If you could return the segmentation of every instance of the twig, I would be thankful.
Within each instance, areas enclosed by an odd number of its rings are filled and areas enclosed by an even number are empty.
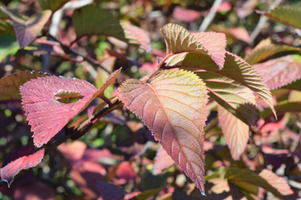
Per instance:
[[[264,26],[268,19],[268,18],[263,15],[261,15],[260,19],[253,32],[251,33],[250,38],[250,44],[253,44],[254,41],[256,37],[257,37],[261,30]],[[275,0],[271,5],[269,9],[270,10],[278,6],[282,1],[283,0]]]
[[[215,1],[208,14],[203,21],[200,27],[199,28],[199,32],[204,32],[210,24],[215,16],[217,9],[222,2],[224,0],[215,0]]]

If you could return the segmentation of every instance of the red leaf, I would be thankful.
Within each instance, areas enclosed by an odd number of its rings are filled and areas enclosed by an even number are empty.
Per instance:
[[[181,70],[167,70],[158,75],[149,85],[141,81],[133,79],[127,80],[119,89],[120,92],[119,97],[128,109],[135,113],[144,122],[154,135],[155,139],[159,141],[166,151],[173,159],[195,183],[198,188],[203,192],[205,182],[203,178],[204,173],[203,140],[205,121],[206,119],[205,108],[207,101],[207,92],[203,83],[194,73]]]
[[[62,145],[58,146],[58,150],[62,152],[62,153],[66,158],[72,162],[74,162],[82,158],[85,152],[86,148],[87,147],[85,143],[81,141],[75,141],[71,143],[61,144]]]
[[[124,29],[125,29],[126,38],[128,39],[135,40],[148,52],[152,51],[151,50],[150,41],[150,39],[147,33],[142,29],[136,26],[129,24],[127,25],[126,25]]]
[[[135,179],[138,175],[137,174],[132,168],[130,162],[126,161],[125,161],[121,163],[120,163],[117,169],[116,174],[117,177],[120,178],[127,180],[127,181]]]
[[[273,59],[263,63],[257,64],[253,66],[258,73],[262,76],[267,85],[269,89],[275,89],[283,86],[295,81],[301,77],[301,56],[299,55],[289,55],[287,56],[282,57],[275,59]]]
[[[201,13],[194,10],[188,9],[183,8],[179,6],[178,6],[174,8],[172,16],[176,19],[180,21],[187,22],[191,22],[200,17],[201,15]]]
[[[120,72],[121,68],[110,75],[105,84],[98,90],[97,90],[95,86],[84,80],[52,76],[35,79],[27,82],[22,86],[20,88],[21,93],[23,100],[22,105],[28,120],[31,127],[31,131],[33,131],[34,144],[39,147],[46,143],[62,129],[68,122],[71,119],[79,113],[89,105],[89,103],[103,93],[106,88],[114,81]],[[58,101],[56,95],[62,91],[66,92],[60,97],[66,97],[66,93],[76,94],[80,94],[83,98],[74,103],[65,104]]]
[[[28,148],[24,149],[20,149],[16,152],[13,154],[17,155],[15,154],[19,155],[22,154],[22,156],[15,159],[7,164],[3,167],[1,169],[1,179],[7,182],[9,186],[12,182],[15,176],[22,170],[30,168],[35,166],[39,164],[41,161],[44,155],[44,148],[41,149],[37,151],[33,148]]]

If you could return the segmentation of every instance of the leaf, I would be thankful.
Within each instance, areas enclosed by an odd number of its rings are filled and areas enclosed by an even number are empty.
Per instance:
[[[265,39],[267,40],[264,40],[255,47],[245,58],[246,61],[251,65],[261,62],[274,55],[281,53],[289,52],[293,53],[292,52],[300,53],[301,51],[301,49],[299,48],[287,45],[277,45],[272,43],[270,39]]]
[[[135,179],[138,175],[137,174],[133,169],[130,163],[131,162],[125,161],[119,164],[117,169],[116,171],[116,175],[119,179],[120,178],[127,180],[127,181]]]
[[[4,12],[10,17],[13,22],[14,29],[16,34],[17,40],[20,46],[20,48],[23,48],[31,43],[39,34],[48,20],[51,15],[52,12],[50,10],[46,10],[36,14],[32,16],[27,20],[23,18],[17,13],[12,11],[5,7],[1,6],[0,9]]]
[[[258,0],[251,0],[243,1],[245,0],[242,0],[238,1],[238,4],[241,4],[237,7],[236,11],[237,15],[240,19],[242,19],[246,17],[251,14],[254,10],[257,4],[258,4]]]
[[[110,36],[114,37],[121,40],[126,40],[125,38],[123,29],[120,24],[118,20],[108,12],[94,5],[86,5],[88,6],[81,7],[81,8],[74,11],[72,18],[72,22],[74,26],[77,37],[78,38],[79,38],[85,35],[90,35],[94,34]]]
[[[0,20],[0,27],[1,33],[0,31],[0,36],[5,35],[10,35],[15,36],[15,32],[11,21],[5,20]],[[1,8],[0,10],[1,12]]]
[[[209,56],[219,66],[219,70],[223,68],[225,54],[225,50],[226,42],[224,34],[212,33],[196,33],[192,34],[187,30],[180,26],[176,24],[166,24],[161,30],[164,36],[166,45],[166,54],[175,54],[187,52],[193,53],[197,53]]]
[[[142,29],[138,27],[131,24],[128,24],[124,26],[125,35],[128,40],[129,38],[129,42],[136,43],[136,44],[140,44],[144,50],[148,51],[146,52],[151,52],[150,39],[147,33]]]
[[[104,90],[114,81],[120,72],[121,68],[112,73],[105,84],[98,91],[95,86],[84,80],[83,80],[52,76],[35,79],[25,83],[20,89],[23,101],[22,103],[25,114],[33,132],[34,144],[39,147],[45,144],[63,128],[68,122],[71,119],[87,107],[92,100],[103,94]],[[74,103],[65,104],[58,101],[55,96],[60,90],[80,92],[83,98]]]
[[[301,29],[301,7],[287,5],[283,5],[275,8],[268,12],[261,12],[259,10],[259,13],[264,15],[270,19],[277,22],[296,28]]]
[[[205,112],[205,108],[207,101],[207,92],[203,82],[196,76],[193,73],[182,70],[167,70],[158,75],[149,85],[141,81],[133,79],[126,80],[119,89],[119,97],[126,107],[138,116],[154,134],[155,139],[159,141],[166,151],[173,159],[196,184],[196,185],[203,193],[204,189],[204,183],[203,176],[205,172],[204,169],[203,147],[204,133],[203,129],[205,125],[206,116]]]
[[[162,173],[163,170],[167,168],[168,168],[174,164],[174,162],[171,157],[167,154],[163,147],[160,145],[159,149],[157,151],[156,158],[155,156],[155,161],[153,171],[154,175]]]
[[[121,188],[103,181],[98,181],[97,183],[97,187],[98,191],[103,199],[104,200],[123,199],[123,197],[128,193],[121,189]]]
[[[239,160],[240,156],[244,151],[246,147],[248,141],[249,135],[249,126],[243,122],[221,106],[219,104],[218,109],[218,116],[222,129],[224,135],[226,139],[227,144],[229,148],[233,159],[235,160]],[[254,100],[255,102],[255,97]]]
[[[9,17],[7,14],[0,9],[0,19],[8,19]],[[0,7],[6,6],[4,4],[0,2]]]
[[[282,199],[284,197],[273,187],[264,179],[260,176],[246,169],[243,169],[235,167],[221,167],[218,172],[214,172],[214,173],[205,177],[205,180],[207,180],[219,177],[222,178],[227,179],[231,182],[240,187],[248,191],[248,186],[250,190],[251,188],[249,187],[257,186],[261,187],[272,193],[275,196]]]
[[[191,22],[199,18],[200,18],[201,14],[200,12],[190,9],[186,9],[179,6],[176,6],[173,11],[172,16],[174,19],[185,22]]]
[[[142,192],[135,197],[135,199],[140,200],[146,200],[151,197],[154,196],[158,195],[159,192],[163,190],[163,188],[156,188],[158,189],[147,190]]]
[[[15,176],[22,170],[34,167],[40,163],[43,157],[45,152],[44,148],[37,150],[33,148],[28,148],[24,149],[23,147],[23,149],[19,149],[15,152],[13,153],[16,155],[13,155],[14,159],[11,159],[12,161],[6,164],[4,163],[2,168],[1,169],[1,179],[6,182],[7,182],[9,187]]]
[[[22,71],[12,74],[11,74],[0,79],[0,101],[15,100],[21,100],[21,96],[20,94],[19,87],[29,80],[38,78],[39,77],[44,77],[49,75],[40,72],[32,71],[33,72],[27,71]]]
[[[18,50],[19,49],[19,45],[17,41],[16,42],[16,37],[12,35],[0,35],[0,44],[1,42],[0,51],[0,63],[6,58],[10,55],[14,55]],[[1,96],[0,98],[1,100]]]
[[[282,194],[283,195],[290,195],[294,193],[291,188],[283,177],[280,177],[276,175],[276,174],[271,171],[267,169],[263,169],[259,174],[259,176],[260,176],[266,180],[269,184],[278,190],[278,192]]]
[[[301,56],[296,54],[294,55],[289,55],[274,59],[268,61],[263,63],[257,64],[253,66],[256,71],[260,74],[266,83],[269,89],[276,89],[295,81],[301,77]]]
[[[37,0],[40,6],[43,10],[51,10],[52,12],[53,13],[60,8],[67,2],[70,0]]]
[[[278,117],[286,113],[287,112],[293,112],[291,113],[301,112],[301,102],[299,101],[283,101],[279,103],[274,107],[276,111]],[[272,115],[273,113],[271,109],[269,108],[268,108],[261,112],[260,111],[260,116],[261,118],[266,119]]]
[[[23,184],[15,189],[14,190],[14,195],[13,199],[16,200],[27,200],[25,199],[40,200],[45,199],[50,200],[54,200],[56,195],[56,193],[54,189],[50,184],[44,183],[45,182],[35,180],[32,184]]]

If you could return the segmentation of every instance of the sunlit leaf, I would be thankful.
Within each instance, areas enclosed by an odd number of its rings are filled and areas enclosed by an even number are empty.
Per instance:
[[[266,83],[269,89],[274,89],[279,88],[292,82],[295,81],[301,77],[301,56],[296,54],[294,55],[290,55],[270,60],[266,62],[254,65],[255,70],[260,74]]]
[[[60,8],[67,2],[70,0],[37,0],[39,4],[43,10],[52,10],[50,11],[54,12]]]
[[[237,42],[239,40],[243,41],[247,43],[250,43],[250,36],[248,32],[245,28],[241,27],[225,28],[221,28],[215,25],[212,25],[210,28],[211,30],[216,32],[225,34],[227,39],[231,39],[232,41]]]
[[[18,50],[19,49],[19,45],[17,41],[15,36],[13,35],[0,35],[0,64],[7,56],[12,55],[14,55]],[[1,100],[1,96],[0,98]]]
[[[2,6],[1,8],[3,12],[5,12],[10,18],[13,22],[14,29],[16,34],[17,40],[20,46],[20,48],[23,48],[31,43],[39,34],[48,20],[52,12],[50,10],[46,10],[39,13],[35,14],[28,19],[27,20],[23,18],[17,13],[8,9],[8,8]]]
[[[101,35],[111,36],[121,40],[126,40],[125,37],[123,29],[120,24],[118,20],[115,17],[105,10],[104,10],[97,6],[93,5],[89,5],[82,7],[79,9],[75,10],[72,17],[72,21],[74,26],[77,37],[78,38],[79,38],[85,35],[90,35],[94,34]]]
[[[173,11],[172,15],[174,19],[185,22],[191,22],[199,18],[200,18],[201,14],[202,13],[194,10],[188,9],[183,8],[179,6],[176,6]]]
[[[156,154],[154,166],[153,173],[156,174],[161,174],[164,169],[168,168],[174,164],[174,162],[171,157],[167,154],[163,147],[160,145],[159,149],[157,150],[157,154]]]
[[[283,101],[274,106],[275,109],[278,117],[278,115],[280,116],[286,113],[287,112],[293,112],[291,113],[301,112],[301,102],[299,101]],[[260,113],[260,117],[264,119],[266,119],[272,115],[273,113],[271,109],[269,108],[268,108],[261,112]]]
[[[290,53],[297,52],[301,53],[301,49],[299,48],[287,45],[281,45],[273,44],[270,39],[265,39],[267,40],[264,40],[255,47],[245,58],[246,61],[251,65],[253,65],[262,61],[274,55],[281,53],[290,52]]]
[[[231,153],[233,160],[237,160],[241,157],[240,156],[244,151],[248,141],[249,135],[249,126],[243,122],[221,106],[218,106],[218,115],[222,130]],[[254,95],[253,97],[253,101],[255,101]]]
[[[259,176],[260,176],[266,180],[269,184],[275,188],[283,195],[290,195],[294,193],[284,178],[282,177],[277,176],[276,174],[271,171],[267,169],[263,169],[259,174]]]
[[[161,30],[164,36],[166,45],[166,54],[175,54],[187,52],[193,53],[197,53],[209,56],[222,70],[225,59],[225,55],[226,51],[225,50],[226,42],[224,34],[212,33],[195,33],[191,34],[188,30],[184,29],[183,27],[176,24],[166,24]]]
[[[127,80],[119,89],[120,92],[119,97],[128,109],[137,115],[153,133],[156,140],[160,141],[165,150],[195,183],[198,188],[203,192],[204,190],[204,182],[203,177],[204,173],[203,140],[205,121],[206,119],[205,108],[207,101],[207,92],[203,82],[193,73],[182,70],[167,70],[158,75],[149,85],[141,81],[133,79]]]
[[[11,162],[7,163],[4,163],[2,168],[1,169],[1,178],[2,180],[7,182],[9,186],[12,182],[15,176],[22,170],[26,169],[31,168],[39,164],[44,156],[44,154],[45,150],[43,149],[36,150],[33,148],[21,148],[12,153],[15,155],[11,155],[12,157],[9,161]]]
[[[87,107],[92,100],[103,94],[104,90],[114,81],[120,72],[120,69],[111,74],[106,83],[98,90],[97,90],[95,86],[84,80],[52,76],[35,79],[27,82],[22,86],[20,88],[23,101],[23,108],[33,132],[34,144],[39,147],[46,143],[64,127],[68,122],[71,119]],[[60,90],[69,91],[80,92],[80,94],[83,98],[74,103],[63,103],[57,100],[60,98],[55,96]]]
[[[32,71],[34,72],[26,71],[22,71],[4,77],[0,79],[0,101],[11,100],[21,100],[21,97],[19,87],[29,80],[38,78],[39,77],[44,77],[48,75],[43,73]]]
[[[274,21],[284,24],[288,26],[291,26],[295,28],[301,29],[301,7],[294,6],[288,5],[283,5],[275,8],[268,12],[260,12],[260,14],[262,14]]]
[[[127,39],[129,39],[129,42],[134,43],[140,44],[142,48],[148,52],[152,51],[151,50],[150,41],[150,39],[147,33],[142,29],[136,26],[129,24],[128,24],[124,26],[125,34]]]

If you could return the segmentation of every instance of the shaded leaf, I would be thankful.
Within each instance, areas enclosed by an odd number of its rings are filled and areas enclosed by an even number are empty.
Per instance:
[[[117,39],[126,40],[125,38],[123,29],[120,24],[118,20],[108,12],[95,5],[89,5],[82,7],[79,9],[75,10],[72,17],[72,21],[74,26],[77,37],[78,38],[79,38],[85,35],[90,35],[94,34],[110,36],[117,38]]]
[[[33,148],[28,148],[26,149],[18,149],[17,152],[12,152],[16,155],[13,155],[12,159],[9,160],[12,161],[8,163],[4,163],[2,168],[1,169],[1,179],[6,182],[7,182],[9,186],[12,182],[15,176],[22,170],[26,169],[31,168],[39,164],[44,156],[44,152],[45,152],[44,148],[37,150]]]
[[[225,53],[225,49],[226,43],[225,36],[217,33],[196,33],[192,34],[187,30],[180,26],[176,24],[166,24],[161,30],[164,36],[166,45],[166,54],[175,54],[187,52],[193,53],[197,53],[209,56],[219,67],[219,70],[223,68]]]
[[[60,8],[67,2],[70,0],[37,0],[39,4],[43,10],[51,10],[53,13]]]
[[[270,57],[276,54],[287,52],[299,52],[300,54],[301,50],[300,48],[299,48],[287,45],[281,45],[273,44],[271,40],[269,39],[267,39],[260,42],[245,58],[246,61],[251,65],[253,65],[260,62],[265,60]]]
[[[5,35],[10,35],[15,37],[15,33],[14,28],[11,21],[7,20],[0,20],[0,36]],[[0,10],[1,12],[1,8]]]
[[[216,32],[222,33],[225,34],[227,39],[230,39],[236,42],[238,40],[245,41],[243,42],[249,43],[250,41],[250,37],[248,31],[244,28],[240,27],[230,28],[221,28],[215,25],[213,25],[209,28],[212,30]]]
[[[259,13],[264,15],[270,19],[277,22],[296,28],[301,29],[301,7],[287,5],[283,5],[275,8],[268,12],[259,12]]]
[[[128,24],[124,26],[125,34],[126,38],[129,39],[129,42],[132,43],[140,44],[142,48],[148,52],[151,52],[150,39],[147,33],[142,29],[136,26],[129,24]]]
[[[14,55],[18,50],[19,49],[19,45],[17,41],[15,36],[13,35],[0,35],[0,45],[1,43],[0,50],[0,62],[6,58],[6,57],[10,55]],[[0,98],[1,100],[1,96]]]
[[[11,74],[0,79],[0,101],[13,100],[21,100],[21,96],[20,94],[19,87],[29,80],[38,78],[39,77],[45,77],[49,75],[40,72],[32,71],[33,72],[27,71],[22,71],[12,74]]]
[[[218,106],[218,116],[222,129],[224,135],[232,156],[233,160],[238,160],[240,156],[244,151],[248,141],[249,135],[249,126],[243,122],[221,106]],[[254,100],[255,102],[255,98],[253,96]]]
[[[2,6],[1,8],[3,12],[5,12],[10,17],[13,22],[14,29],[16,34],[17,40],[20,46],[20,48],[23,48],[31,43],[39,34],[48,20],[52,12],[50,10],[46,10],[36,14],[32,16],[28,19],[27,20],[23,18],[17,13],[12,11],[7,8]]]
[[[35,79],[25,83],[20,89],[23,101],[23,108],[33,132],[34,144],[39,147],[46,143],[64,127],[68,122],[71,119],[87,107],[92,100],[103,94],[104,90],[114,81],[120,72],[121,68],[112,73],[105,84],[98,91],[95,86],[84,80],[52,76]],[[83,98],[74,103],[70,103],[66,104],[59,102],[55,96],[60,90],[66,90],[80,92]]]
[[[7,19],[10,17],[4,12],[0,9],[0,19]],[[6,6],[4,4],[0,2],[0,7]],[[1,20],[1,21],[2,21],[3,20]]]
[[[205,108],[207,101],[207,92],[203,82],[193,73],[182,70],[167,70],[158,75],[149,85],[141,81],[133,79],[127,80],[119,89],[119,97],[128,109],[137,115],[146,125],[150,129],[154,135],[155,139],[159,141],[166,151],[173,159],[196,184],[201,191],[204,191],[204,182],[203,177],[204,173],[203,142],[204,129],[206,119]]]
[[[174,19],[176,19],[180,21],[187,22],[191,22],[195,20],[196,19],[200,18],[201,14],[200,12],[194,10],[188,9],[183,8],[179,6],[176,6],[173,11],[172,15]]]
[[[157,189],[147,190],[142,192],[135,197],[135,199],[140,200],[146,200],[150,197],[155,196],[161,191],[163,190],[163,188],[159,188]]]
[[[167,168],[168,168],[174,164],[174,162],[171,157],[167,154],[163,147],[160,145],[159,149],[157,151],[156,158],[155,156],[155,161],[153,171],[154,175],[162,173],[163,170]]]
[[[30,200],[28,199],[35,200],[41,200],[45,199],[50,200],[55,200],[56,193],[55,192],[53,188],[49,185],[41,181],[37,181],[32,184],[28,185],[28,184],[22,186],[15,189],[13,199],[16,200]]]
[[[75,141],[71,143],[64,143],[60,145],[57,147],[59,151],[61,151],[64,156],[70,161],[73,162],[77,161],[82,158],[87,147],[85,143],[81,141]]]
[[[259,174],[259,176],[260,176],[266,180],[269,184],[275,188],[283,195],[290,195],[294,193],[291,189],[290,187],[284,178],[282,177],[277,176],[276,174],[271,171],[267,169],[263,169]]]
[[[97,188],[100,195],[103,199],[104,200],[112,200],[114,199],[119,200],[123,199],[123,197],[128,193],[124,191],[124,190],[119,187],[108,183],[103,181],[98,181],[97,184]]]
[[[274,107],[276,111],[277,116],[280,116],[286,113],[287,112],[293,112],[293,113],[297,112],[301,112],[301,102],[299,101],[283,101],[279,103]],[[259,114],[261,118],[266,119],[272,115],[273,113],[271,109],[269,108],[267,108]]]
[[[301,56],[296,54],[294,55],[289,55],[274,59],[268,61],[263,63],[257,64],[253,66],[256,71],[260,74],[266,83],[269,89],[276,89],[295,81],[301,77]]]
[[[247,16],[253,12],[255,8],[258,3],[258,0],[246,0],[248,1],[243,0],[239,0],[238,3],[239,4],[237,9],[236,10],[237,16],[241,19],[245,18]]]
[[[171,176],[171,173],[169,172],[167,172],[163,174],[157,175],[153,175],[152,173],[147,170],[146,169],[141,178],[141,187],[142,191],[144,191],[161,188],[161,189],[166,187],[167,178]]]

